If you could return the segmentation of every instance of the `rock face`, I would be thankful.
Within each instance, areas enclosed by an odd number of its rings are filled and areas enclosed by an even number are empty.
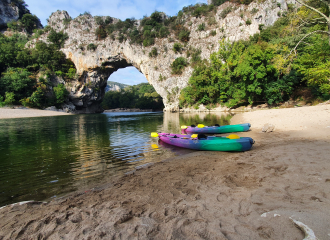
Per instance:
[[[6,28],[7,27],[7,23],[13,20],[16,21],[18,20],[19,16],[19,8],[10,0],[0,0],[0,29]]]
[[[214,16],[216,23],[212,25],[207,24],[208,19],[204,17],[198,18],[190,16],[185,16],[185,25],[190,31],[190,40],[184,47],[183,53],[176,53],[172,50],[175,42],[170,40],[175,38],[174,34],[164,39],[155,39],[155,45],[148,47],[144,47],[140,45],[131,45],[129,39],[120,43],[117,39],[113,40],[109,37],[103,40],[97,40],[95,32],[98,26],[92,16],[87,14],[79,16],[67,23],[71,16],[65,11],[57,11],[50,16],[48,25],[57,31],[64,31],[70,36],[61,50],[74,62],[77,70],[77,80],[65,84],[70,93],[70,101],[75,105],[78,112],[98,112],[103,111],[99,106],[103,98],[108,77],[117,70],[129,66],[134,66],[142,73],[163,99],[165,107],[164,111],[179,111],[179,92],[187,86],[189,78],[193,70],[190,66],[186,67],[182,75],[172,75],[170,65],[175,59],[181,56],[186,57],[186,51],[189,47],[200,48],[202,59],[209,59],[210,54],[219,50],[219,41],[224,38],[231,41],[245,39],[258,32],[259,24],[271,25],[278,19],[278,12],[287,11],[287,4],[294,0],[267,0],[261,3],[254,2],[249,5],[236,5],[228,2],[218,7]],[[232,6],[233,10],[223,20],[220,15],[227,6]],[[158,53],[157,57],[150,57],[149,53],[156,46]],[[201,22],[207,26],[205,31],[196,31]],[[92,43],[97,46],[95,50],[87,50],[87,46]],[[252,22],[249,26],[245,23],[248,19]],[[214,37],[210,34],[212,30],[216,30]],[[38,40],[46,40],[45,35]],[[114,18],[114,22],[119,21]]]

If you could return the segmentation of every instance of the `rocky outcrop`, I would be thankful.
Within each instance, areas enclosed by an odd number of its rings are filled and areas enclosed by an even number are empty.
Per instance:
[[[3,29],[7,27],[7,23],[11,21],[17,21],[19,18],[19,8],[10,0],[0,0],[0,29]]]
[[[129,66],[134,66],[142,73],[163,99],[165,107],[164,111],[179,111],[179,92],[186,87],[193,70],[190,66],[186,67],[182,75],[172,75],[170,65],[175,59],[181,56],[186,57],[186,51],[176,54],[173,50],[175,36],[173,35],[165,39],[156,39],[155,45],[148,47],[130,44],[129,38],[125,41],[113,40],[109,37],[103,40],[97,40],[95,32],[98,26],[91,15],[86,14],[69,21],[70,17],[66,11],[57,11],[50,16],[48,25],[57,31],[64,31],[70,36],[61,50],[74,62],[77,70],[77,80],[65,84],[70,92],[70,100],[75,105],[78,112],[97,112],[102,111],[99,106],[104,94],[108,77],[117,70]],[[286,11],[289,0],[267,0],[261,3],[257,1],[247,5],[235,5],[229,2],[217,7],[214,17],[215,21],[213,25],[207,24],[209,19],[205,17],[197,18],[190,16],[185,16],[185,25],[190,31],[190,41],[184,46],[184,51],[190,47],[201,49],[201,57],[208,60],[211,53],[219,50],[219,41],[224,38],[231,41],[236,41],[240,39],[245,39],[258,32],[259,24],[272,25],[278,17],[278,12]],[[233,9],[223,20],[220,13],[230,5]],[[150,58],[149,53],[153,47],[157,48],[158,55]],[[203,22],[207,26],[205,31],[197,31],[198,27]],[[96,46],[95,50],[86,50],[89,43]],[[250,26],[245,23],[248,19],[252,20]],[[39,40],[46,40],[45,36]],[[119,21],[114,18],[114,22]]]

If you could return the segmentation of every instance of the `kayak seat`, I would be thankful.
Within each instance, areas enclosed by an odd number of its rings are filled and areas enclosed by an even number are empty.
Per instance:
[[[198,137],[196,138],[201,139],[207,139],[207,136],[204,134],[198,134]]]
[[[191,127],[196,127],[196,125],[191,125]]]
[[[218,124],[216,124],[213,126],[220,127],[220,125]]]

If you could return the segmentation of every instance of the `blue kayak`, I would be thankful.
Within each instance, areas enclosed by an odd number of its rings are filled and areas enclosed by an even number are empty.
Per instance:
[[[199,124],[196,126],[182,126],[182,133],[187,134],[193,133],[210,134],[230,133],[233,132],[242,132],[247,131],[250,129],[251,125],[250,123],[245,123],[243,124],[230,125],[216,126],[205,126],[201,124]]]

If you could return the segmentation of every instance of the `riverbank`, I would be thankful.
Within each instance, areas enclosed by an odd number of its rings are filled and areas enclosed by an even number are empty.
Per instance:
[[[252,123],[252,130],[238,135],[252,137],[256,142],[251,151],[241,153],[197,152],[161,162],[116,179],[105,186],[101,186],[46,203],[34,202],[0,209],[0,239],[48,238],[53,239],[103,239],[130,238],[145,239],[149,238],[162,239],[303,239],[304,234],[293,222],[290,218],[300,221],[312,229],[319,239],[330,239],[330,174],[329,148],[330,138],[330,105],[284,109],[263,110],[234,115],[231,124],[247,122]],[[267,123],[275,126],[274,132],[262,133],[262,128]]]
[[[15,118],[35,117],[53,116],[68,115],[72,115],[69,113],[62,112],[56,111],[45,110],[33,109],[26,108],[20,109],[4,108],[0,108],[0,119]]]
[[[147,109],[131,108],[118,108],[114,109],[104,110],[104,112],[153,112],[153,110],[151,109]]]

